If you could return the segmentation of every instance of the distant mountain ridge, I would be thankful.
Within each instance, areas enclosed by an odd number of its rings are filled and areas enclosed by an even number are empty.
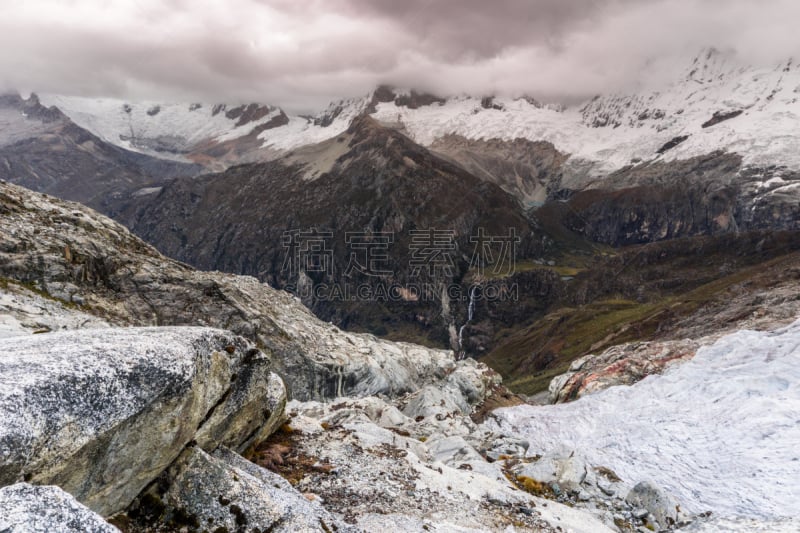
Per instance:
[[[709,48],[687,61],[682,75],[666,88],[635,93],[601,95],[577,106],[545,105],[530,97],[509,98],[486,95],[442,97],[428,93],[381,86],[366,96],[331,103],[328,108],[314,115],[291,115],[274,106],[261,104],[233,105],[134,103],[118,100],[42,95],[42,103],[56,106],[73,121],[109,143],[160,158],[199,163],[214,171],[243,162],[271,160],[299,147],[314,144],[340,135],[358,115],[368,114],[388,126],[398,128],[423,146],[431,146],[452,135],[474,140],[547,142],[568,158],[564,167],[565,186],[581,189],[628,165],[691,158],[722,150],[743,156],[743,167],[784,166],[791,170],[800,170],[800,143],[795,132],[800,120],[800,63],[788,60],[770,69],[748,67],[731,54]]]
[[[104,141],[89,131],[79,126],[57,108],[43,106],[36,94],[24,99],[18,95],[0,96],[0,178],[45,193],[81,202],[111,215],[116,214],[121,204],[127,201],[133,191],[158,185],[177,176],[190,176],[199,173],[203,167],[195,164],[167,160],[128,150]]]
[[[319,317],[350,329],[487,356],[521,390],[535,392],[574,358],[602,345],[613,330],[540,329],[540,320],[570,316],[580,325],[601,315],[612,324],[697,287],[759,261],[795,249],[800,223],[800,68],[791,61],[770,70],[739,65],[731,55],[708,49],[687,64],[685,72],[668,89],[598,97],[576,106],[545,105],[530,97],[461,96],[445,98],[423,92],[382,86],[364,97],[334,102],[321,114],[297,117],[270,105],[131,104],[117,100],[91,100],[62,97],[22,98],[0,100],[0,177],[33,189],[90,204],[129,226],[163,252],[200,268],[249,275],[296,292]],[[416,275],[411,263],[411,230],[433,229],[453,231],[453,272],[445,281],[471,297],[474,284],[491,290],[503,284],[520,287],[520,301],[469,302],[461,296],[422,302],[404,293],[398,302],[340,298],[301,290],[346,285],[341,275],[304,269],[286,273],[286,231],[316,231],[330,234],[335,261],[345,271],[349,263],[347,232],[392,233],[391,275],[380,283],[406,288]],[[498,237],[513,228],[522,240],[516,257],[520,268],[506,277],[488,278],[472,265],[473,237],[483,228]],[[672,311],[644,321],[641,329],[617,331],[627,342],[645,338],[649,327],[667,332],[679,317]],[[636,262],[630,277],[620,281],[621,272]],[[579,342],[569,341],[572,330],[581,331]],[[769,254],[771,234],[780,235]],[[354,278],[371,288],[372,279]]]

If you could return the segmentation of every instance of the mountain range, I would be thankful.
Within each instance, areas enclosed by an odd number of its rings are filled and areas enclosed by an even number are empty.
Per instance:
[[[800,162],[795,127],[800,117],[800,66],[788,61],[771,69],[754,69],[710,48],[688,61],[683,75],[667,87],[624,95],[605,95],[571,106],[542,103],[528,96],[443,96],[382,86],[365,97],[338,101],[316,115],[292,115],[273,105],[133,102],[43,94],[0,98],[0,177],[13,183],[89,205],[121,221],[167,255],[203,269],[250,275],[296,294],[319,317],[349,329],[451,349],[490,361],[519,392],[538,393],[574,359],[618,342],[668,335],[685,311],[650,314],[674,298],[796,249],[800,218]],[[293,235],[317,243],[330,267],[289,265]],[[349,267],[371,246],[383,263],[377,274]],[[422,249],[423,232],[438,231],[446,250]],[[423,254],[442,257],[441,272],[413,262]],[[513,235],[513,250],[500,266],[503,235]],[[480,250],[475,240],[480,233],[495,239],[493,246]],[[601,328],[581,329],[599,316],[608,322]],[[547,326],[555,315],[572,330]],[[492,256],[475,263],[477,250]],[[720,268],[707,268],[711,253]],[[367,297],[346,292],[365,289]]]
[[[308,115],[290,113],[273,103],[139,102],[52,94],[0,95],[0,532],[297,531],[553,531],[641,533],[645,531],[797,531],[800,345],[800,66],[788,60],[768,70],[739,64],[727,53],[706,48],[669,84],[563,106],[522,95],[439,95],[387,86]]]

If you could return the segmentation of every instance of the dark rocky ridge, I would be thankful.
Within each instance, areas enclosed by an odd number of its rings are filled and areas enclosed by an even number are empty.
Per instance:
[[[792,195],[772,194],[761,185],[773,174],[791,182],[800,179],[797,173],[789,173],[777,167],[765,169],[742,168],[740,155],[717,152],[704,156],[676,162],[657,162],[629,167],[613,173],[590,188],[570,193],[564,220],[565,226],[593,241],[614,246],[632,245],[684,237],[758,230],[800,230],[800,206]]]
[[[520,200],[527,206],[542,204],[557,190],[562,178],[563,167],[569,156],[560,152],[550,142],[533,142],[522,139],[507,141],[496,139],[481,140],[467,139],[458,135],[446,135],[436,140],[431,146],[431,150],[452,160],[480,179],[496,184]]]
[[[511,227],[522,240],[518,248],[519,257],[530,255],[541,246],[519,203],[495,185],[479,179],[462,168],[440,158],[396,132],[382,127],[366,116],[354,122],[347,132],[328,144],[339,145],[341,153],[325,172],[313,179],[306,178],[307,167],[288,158],[267,163],[233,167],[225,173],[175,181],[126,219],[136,232],[159,247],[162,252],[203,269],[217,269],[256,276],[278,287],[298,286],[298,274],[282,271],[287,252],[282,240],[287,229],[331,231],[336,269],[333,273],[305,272],[312,283],[358,283],[406,284],[410,282],[458,283],[467,272],[474,245],[468,240],[482,227],[488,235],[506,235]],[[380,327],[382,318],[422,316],[409,322],[422,325],[416,334],[433,335],[431,341],[447,346],[447,319],[441,319],[442,309],[438,301],[428,305],[405,302],[347,302],[341,305],[320,299],[304,300],[319,316],[347,327]],[[411,256],[409,230],[446,229],[454,234],[453,272],[435,279],[422,273],[418,278],[411,275],[409,263]],[[342,274],[350,259],[345,239],[345,232],[394,232],[386,269],[393,272],[377,281],[368,276],[347,278]]]

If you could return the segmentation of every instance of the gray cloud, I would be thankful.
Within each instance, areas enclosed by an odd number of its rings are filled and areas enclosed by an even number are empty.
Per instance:
[[[222,2],[210,0],[5,0],[0,21],[0,88],[155,100],[260,101],[277,103],[295,110],[315,110],[332,99],[365,94],[379,82],[440,92],[531,94],[540,98],[575,100],[601,92],[627,89],[645,82],[657,83],[675,75],[702,46],[728,49],[750,63],[769,65],[800,53],[800,40],[793,25],[800,19],[800,3],[792,0],[499,0],[233,0]]]

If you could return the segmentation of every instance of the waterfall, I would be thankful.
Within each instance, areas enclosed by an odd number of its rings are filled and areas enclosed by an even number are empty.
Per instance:
[[[478,285],[473,285],[470,291],[469,303],[467,311],[467,321],[459,328],[458,337],[458,343],[459,349],[458,360],[465,358],[465,353],[463,349],[463,334],[466,327],[473,319],[475,306],[475,296]]]

